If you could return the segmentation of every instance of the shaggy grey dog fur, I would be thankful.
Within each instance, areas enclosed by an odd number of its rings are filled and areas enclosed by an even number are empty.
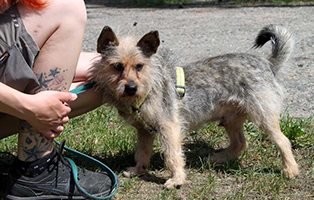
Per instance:
[[[229,54],[208,58],[183,66],[185,72],[186,92],[182,102],[176,92],[175,64],[171,60],[168,51],[160,51],[158,55],[155,54],[160,43],[157,30],[147,34],[137,42],[129,37],[119,40],[110,28],[105,27],[98,40],[98,52],[102,53],[102,59],[92,67],[93,79],[97,82],[98,88],[104,95],[104,103],[114,106],[118,109],[120,114],[132,125],[138,129],[138,142],[135,157],[137,165],[124,172],[126,176],[143,173],[147,170],[152,149],[155,132],[160,136],[163,151],[167,166],[172,173],[172,178],[165,183],[165,187],[170,188],[184,183],[185,179],[184,167],[185,163],[181,145],[181,140],[183,133],[198,129],[210,122],[218,121],[225,129],[230,139],[229,147],[220,152],[215,154],[210,158],[212,162],[221,163],[234,158],[247,147],[243,131],[243,123],[248,119],[252,121],[264,131],[276,145],[281,154],[286,176],[292,178],[299,173],[297,164],[292,154],[291,146],[289,141],[280,130],[279,122],[283,95],[283,91],[277,80],[276,75],[287,60],[293,48],[294,42],[290,33],[283,27],[271,25],[263,28],[258,35],[255,41],[255,47],[261,47],[270,40],[272,44],[272,52],[268,59],[249,54],[239,53]],[[134,102],[141,102],[139,106],[134,106]]]

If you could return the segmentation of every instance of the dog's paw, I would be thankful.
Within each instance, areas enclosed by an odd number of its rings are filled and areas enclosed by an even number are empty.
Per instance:
[[[286,167],[284,170],[284,173],[286,177],[290,179],[295,178],[299,173],[299,169],[297,164],[296,166],[288,167],[290,168]]]
[[[133,175],[131,171],[123,171],[123,175],[128,178],[129,178]]]
[[[123,175],[126,177],[130,177],[142,174],[146,172],[146,169],[141,168],[137,167],[131,167],[127,168],[127,170],[123,172]]]
[[[178,189],[183,185],[185,181],[184,180],[176,179],[170,178],[172,179],[167,180],[165,184],[164,185],[165,188],[168,189],[172,189],[176,188]]]

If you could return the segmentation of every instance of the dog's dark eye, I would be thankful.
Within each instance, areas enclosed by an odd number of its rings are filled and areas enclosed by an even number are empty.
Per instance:
[[[122,72],[124,69],[124,65],[121,63],[118,63],[114,64],[114,69],[120,72]]]
[[[136,70],[139,71],[143,68],[143,64],[137,64],[135,67]]]

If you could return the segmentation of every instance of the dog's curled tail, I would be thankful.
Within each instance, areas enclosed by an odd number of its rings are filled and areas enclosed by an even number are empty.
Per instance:
[[[266,42],[271,41],[272,43],[272,53],[268,59],[273,65],[273,70],[275,74],[278,72],[281,67],[288,59],[293,49],[294,45],[294,41],[292,36],[284,27],[280,26],[273,25],[269,25],[269,26],[264,27],[259,33],[255,40],[255,44],[254,44],[253,48],[259,48],[263,46]]]

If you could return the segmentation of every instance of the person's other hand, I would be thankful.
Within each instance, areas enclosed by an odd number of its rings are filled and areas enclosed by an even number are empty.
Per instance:
[[[44,91],[33,95],[27,95],[27,97],[23,103],[23,109],[24,119],[29,123],[37,130],[41,133],[48,138],[54,138],[60,135],[64,128],[63,124],[67,123],[69,120],[68,114],[70,113],[71,109],[67,102],[71,102],[78,98],[76,94],[66,92],[48,91]]]

